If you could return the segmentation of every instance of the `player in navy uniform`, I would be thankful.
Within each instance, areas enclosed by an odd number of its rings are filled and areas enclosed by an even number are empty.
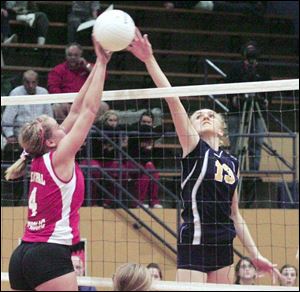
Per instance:
[[[183,208],[182,217],[183,221],[178,236],[178,246],[177,281],[185,281],[219,283],[233,283],[233,239],[237,235],[248,251],[253,262],[259,269],[270,272],[274,271],[274,265],[260,254],[249,232],[247,225],[239,212],[236,188],[238,180],[238,161],[219,147],[224,133],[224,123],[220,114],[208,109],[198,110],[189,118],[178,97],[172,98],[166,98],[183,152],[182,165],[182,183],[181,181]],[[158,87],[172,87],[154,58],[151,45],[146,34],[143,37],[137,29],[135,40],[131,44],[128,49],[132,53],[146,65],[147,69],[153,80]]]

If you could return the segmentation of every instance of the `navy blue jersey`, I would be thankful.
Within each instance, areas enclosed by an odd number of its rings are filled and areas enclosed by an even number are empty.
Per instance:
[[[225,150],[214,151],[207,143],[200,139],[199,143],[194,150],[182,159],[182,176],[181,185],[182,191],[181,195],[183,203],[183,211],[182,213],[183,223],[180,229],[179,239],[179,244],[215,244],[232,241],[236,234],[233,222],[230,218],[231,212],[232,198],[237,185],[238,179],[237,175],[238,169],[238,160],[224,151]]]

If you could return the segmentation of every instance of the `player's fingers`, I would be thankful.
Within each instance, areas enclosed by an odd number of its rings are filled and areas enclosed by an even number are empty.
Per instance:
[[[139,29],[136,27],[136,36],[139,38],[137,39],[142,39],[142,35]]]

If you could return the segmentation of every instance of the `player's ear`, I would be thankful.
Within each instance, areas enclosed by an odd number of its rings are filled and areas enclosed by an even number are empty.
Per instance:
[[[50,138],[51,139],[47,139],[45,142],[46,146],[49,148],[53,148],[57,146],[57,144],[55,140]]]

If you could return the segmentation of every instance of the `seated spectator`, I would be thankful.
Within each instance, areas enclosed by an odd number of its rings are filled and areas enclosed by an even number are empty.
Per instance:
[[[150,291],[152,283],[152,278],[148,269],[141,265],[137,264],[127,263],[129,264],[124,264],[119,267],[116,272],[113,276],[113,291]]]
[[[92,19],[96,19],[99,14],[100,10],[100,2],[98,1],[72,1],[72,5],[71,12],[68,16],[68,43],[72,43],[78,40],[76,38],[76,33],[78,26],[82,23]]]
[[[161,127],[154,127],[154,117],[153,113],[149,111],[144,111],[141,115],[138,123],[130,126],[128,130],[131,131],[137,131],[141,133],[141,135],[129,138],[128,147],[128,151],[130,156],[131,156],[147,170],[150,170],[150,173],[159,181],[159,173],[156,171],[154,171],[156,168],[153,161],[153,156],[154,139],[159,139],[158,135],[161,131]],[[149,200],[152,207],[157,208],[163,208],[159,201],[158,194],[158,185],[152,181],[150,177],[139,171],[138,173],[130,172],[130,177],[135,180],[135,191],[137,192],[136,196],[144,206],[144,207],[148,208],[150,206],[145,202]],[[127,161],[127,167],[130,169],[136,169],[136,167],[131,161]]]
[[[255,281],[257,276],[256,269],[250,258],[246,257],[242,257],[238,262],[235,267],[235,278],[236,276],[235,284],[246,285],[255,285]]]
[[[6,7],[6,1],[1,1],[1,42],[5,43],[9,43],[15,41],[16,41],[16,34],[11,35],[11,28],[10,30],[9,20],[10,16],[9,15],[9,11]]]
[[[2,116],[2,130],[6,140],[6,143],[2,153],[3,161],[12,163],[19,159],[22,150],[17,142],[20,130],[24,124],[33,120],[39,116],[45,114],[53,118],[52,108],[50,104],[30,104],[28,105],[6,106]],[[29,95],[44,94],[48,94],[48,92],[45,88],[38,86],[38,75],[34,70],[29,70],[23,73],[23,85],[16,87],[10,92],[10,96]],[[14,188],[12,191],[14,195],[14,204],[19,205],[24,189],[22,179],[20,182],[14,184]],[[6,189],[1,191],[5,193]],[[7,186],[11,186],[9,183]]]
[[[139,127],[139,135],[129,138],[128,147],[128,152],[131,157],[142,166],[147,171],[149,171],[156,180],[160,180],[159,174],[153,162],[154,133],[152,127],[144,124]],[[131,178],[135,181],[135,194],[139,201],[143,204],[145,208],[149,208],[149,206],[156,208],[162,208],[158,196],[158,185],[150,177],[138,169],[137,172],[130,172],[129,174]],[[137,168],[132,161],[127,161],[127,168],[131,169],[135,169]],[[149,204],[147,203],[149,200]]]
[[[119,151],[109,142],[102,138],[101,137],[101,141],[95,141],[93,148],[95,151],[95,156],[97,156],[99,160],[99,165],[103,168],[109,168],[108,173],[114,180],[118,181],[127,182],[129,177],[125,171],[118,171],[124,167],[123,161],[119,159]],[[126,150],[127,148],[128,140],[127,136],[120,136],[120,131],[124,130],[119,124],[119,120],[117,112],[110,110],[104,113],[100,119],[96,124],[98,128],[105,131],[110,133],[105,133],[110,139],[122,148]],[[117,198],[118,196],[118,192],[116,187],[113,182],[106,181],[107,183],[107,187],[113,195]],[[115,206],[112,200],[105,195],[104,202],[104,207],[113,207]]]
[[[162,131],[161,126],[162,125],[156,126],[153,125],[155,124],[154,122],[155,118],[153,112],[151,111],[144,110],[141,114],[137,123],[132,124],[128,129],[132,131],[138,131],[140,126],[145,125],[152,127],[154,132],[160,133]]]
[[[147,268],[150,272],[152,276],[152,279],[155,280],[163,280],[162,273],[161,269],[158,264],[154,263],[151,263],[147,265]]]
[[[47,15],[45,13],[38,11],[35,1],[6,1],[6,9],[12,14],[12,18],[14,18],[19,21],[26,23],[34,32],[37,39],[37,44],[41,45],[45,45],[48,30],[49,22]],[[25,41],[26,43],[26,38]]]
[[[148,111],[144,112],[141,116],[139,121],[139,125],[147,125],[153,127],[154,120],[154,116],[153,116],[152,112],[146,112]]]
[[[103,142],[103,139],[95,129],[95,127],[99,126],[99,122],[104,113],[110,109],[107,103],[103,102],[98,112],[94,123],[94,127],[91,130],[88,137],[89,137],[82,148],[78,153],[76,158],[81,167],[84,166],[90,167],[89,171],[85,168],[89,178],[90,178],[90,181],[87,181],[85,185],[87,189],[85,193],[87,197],[85,199],[85,205],[96,205],[101,206],[103,205],[101,193],[96,183],[103,177],[100,170],[100,165],[99,161],[101,153],[101,146]],[[91,200],[89,203],[87,200],[89,195],[88,190],[90,190],[91,194],[90,198]],[[90,189],[88,188],[88,184],[90,184]],[[90,143],[90,145],[87,144]]]
[[[30,121],[43,114],[46,114],[53,117],[52,109],[50,104],[31,104],[29,105],[7,106],[4,111],[2,119],[2,128],[8,144],[16,143],[19,132],[22,125]],[[23,85],[17,87],[10,92],[10,96],[44,94],[48,94],[48,91],[44,88],[38,86],[38,73],[32,70],[29,70],[23,73]]]
[[[281,276],[279,280],[280,284],[280,286],[296,286],[298,274],[297,268],[294,266],[287,264],[280,269]]]
[[[84,276],[85,276],[85,270],[84,263],[80,256],[76,255],[72,255],[71,258],[76,275],[81,277]],[[83,286],[79,285],[78,287],[78,291],[97,291],[97,290],[95,286]]]
[[[86,80],[93,66],[92,64],[88,62],[82,57],[83,53],[82,47],[76,43],[72,43],[66,47],[65,53],[66,55],[66,61],[56,66],[49,72],[48,77],[48,89],[50,94],[57,93],[73,93],[79,91]],[[70,103],[62,103],[53,105],[54,117],[59,123],[64,120],[68,113],[70,109]]]

